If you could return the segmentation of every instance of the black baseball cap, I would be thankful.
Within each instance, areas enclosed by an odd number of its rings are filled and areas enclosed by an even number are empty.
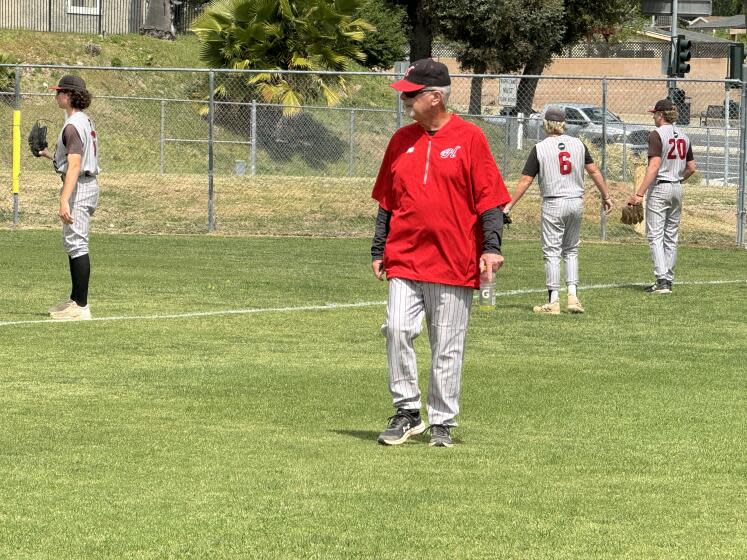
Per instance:
[[[551,107],[546,110],[544,117],[544,120],[556,122],[565,122],[565,111],[558,107]]]
[[[445,65],[430,58],[425,59],[421,59],[412,63],[405,72],[403,79],[394,82],[391,87],[400,92],[410,92],[417,91],[429,86],[434,87],[450,86],[451,82],[448,69]]]
[[[648,110],[650,113],[670,111],[674,109],[674,105],[670,99],[662,99],[657,101],[653,109]]]
[[[86,91],[86,86],[85,82],[81,77],[73,75],[64,75],[60,80],[57,86],[50,87],[50,89],[55,90],[61,90],[81,92]]]

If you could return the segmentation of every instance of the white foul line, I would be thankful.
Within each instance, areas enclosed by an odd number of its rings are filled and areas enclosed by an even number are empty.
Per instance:
[[[306,311],[319,311],[358,308],[386,305],[386,301],[373,301],[369,302],[347,303],[331,303],[320,305],[297,306],[270,308],[250,308],[215,311],[193,312],[155,315],[125,316],[95,317],[89,321],[134,321],[193,318],[268,313],[280,313]],[[50,319],[43,319],[39,320],[0,321],[0,327],[17,325],[40,324],[58,324],[72,322]],[[612,289],[629,287],[646,286],[651,283],[623,283],[619,284],[599,284],[584,286],[579,286],[579,290],[602,289]],[[689,281],[677,282],[676,285],[719,285],[747,283],[747,280],[713,280],[711,281]],[[503,297],[536,293],[546,293],[546,288],[533,288],[529,289],[520,289],[496,292],[496,297]]]

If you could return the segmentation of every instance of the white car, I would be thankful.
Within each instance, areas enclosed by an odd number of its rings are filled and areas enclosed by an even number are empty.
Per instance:
[[[540,112],[531,114],[524,124],[525,136],[542,141],[546,136],[543,125],[545,111],[550,107],[559,107],[565,109],[566,129],[566,134],[587,140],[595,145],[601,145],[603,137],[603,112],[601,107],[588,104],[576,103],[559,103],[547,104]],[[639,124],[627,124],[612,112],[606,111],[606,134],[607,143],[625,143],[630,150],[637,152],[647,151],[650,129]]]

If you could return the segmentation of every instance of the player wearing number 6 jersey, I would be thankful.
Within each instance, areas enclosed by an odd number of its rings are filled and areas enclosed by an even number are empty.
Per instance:
[[[560,313],[559,297],[561,258],[565,263],[566,284],[568,289],[567,310],[572,313],[583,313],[584,309],[577,296],[578,270],[578,249],[580,242],[580,228],[582,216],[584,188],[583,173],[585,169],[602,195],[605,210],[608,214],[612,208],[611,198],[603,177],[584,143],[577,138],[565,135],[565,113],[561,108],[552,107],[547,110],[544,117],[544,127],[548,137],[535,145],[530,154],[516,188],[512,196],[513,202],[506,207],[505,212],[509,212],[518,202],[531,184],[535,176],[539,175],[539,185],[542,198],[541,213],[541,238],[545,267],[548,302],[534,308],[534,313],[556,315]]]
[[[656,282],[644,290],[648,293],[666,294],[671,292],[677,251],[678,231],[681,213],[683,193],[682,182],[696,172],[696,166],[689,137],[673,124],[677,119],[677,110],[669,99],[658,100],[652,111],[656,128],[649,136],[648,166],[641,183],[629,199],[627,204],[639,204],[647,193],[645,218],[646,222],[646,233],[652,256]]]

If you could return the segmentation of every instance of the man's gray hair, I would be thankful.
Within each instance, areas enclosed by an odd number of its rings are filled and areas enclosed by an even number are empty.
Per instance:
[[[548,120],[543,121],[545,132],[549,135],[555,134],[560,135],[565,134],[566,123],[564,122]]]
[[[448,105],[448,101],[451,93],[451,86],[435,86],[431,87],[428,87],[429,90],[434,91],[440,93],[445,107]]]

